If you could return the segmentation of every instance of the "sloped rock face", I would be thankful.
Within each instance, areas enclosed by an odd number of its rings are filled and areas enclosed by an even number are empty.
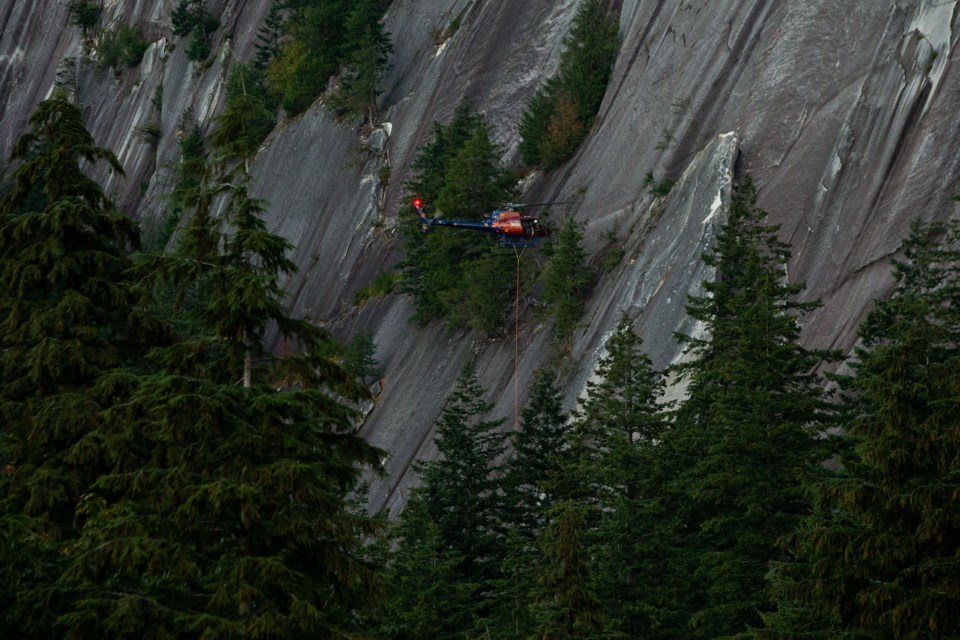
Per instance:
[[[565,212],[586,224],[586,245],[595,255],[614,239],[626,249],[622,263],[599,280],[563,368],[567,403],[574,404],[620,312],[630,313],[658,367],[679,357],[672,331],[696,331],[684,314],[683,301],[708,276],[698,258],[725,217],[734,172],[752,172],[760,199],[795,250],[788,277],[809,284],[805,297],[823,299],[824,306],[803,320],[806,343],[850,351],[862,316],[892,285],[888,267],[913,217],[942,218],[955,214],[960,142],[957,0],[796,0],[626,0],[610,3],[620,14],[623,43],[596,126],[572,160],[549,176],[534,174],[526,182],[528,200],[576,200]],[[325,322],[346,338],[362,327],[374,332],[385,377],[382,393],[363,430],[370,440],[388,450],[387,477],[373,486],[373,508],[402,505],[412,459],[434,455],[429,429],[464,362],[474,358],[499,415],[513,423],[514,337],[494,340],[437,326],[412,327],[409,300],[396,294],[353,308],[353,291],[396,260],[395,221],[416,149],[465,97],[486,115],[508,161],[516,162],[517,126],[524,104],[554,69],[577,1],[535,2],[444,0],[417,2],[395,1],[386,17],[396,50],[382,97],[383,127],[362,139],[351,123],[336,123],[321,104],[276,128],[254,163],[255,194],[268,201],[270,225],[295,243],[300,272],[287,285],[295,309]],[[79,30],[68,25],[65,1],[5,2],[0,12],[0,152],[5,158],[32,108],[59,78],[74,88],[98,142],[117,151],[128,176],[101,176],[123,209],[148,221],[162,214],[183,113],[189,108],[209,131],[231,62],[248,59],[268,2],[216,1],[207,4],[221,21],[210,66],[196,68],[168,30],[174,0],[106,1],[105,20],[140,24],[152,45],[140,66],[116,76],[85,64]],[[552,359],[548,326],[523,312],[519,380],[522,391],[537,367]],[[642,184],[647,173],[679,180],[667,199],[655,200]],[[155,121],[162,132],[156,145],[143,141],[136,128]]]

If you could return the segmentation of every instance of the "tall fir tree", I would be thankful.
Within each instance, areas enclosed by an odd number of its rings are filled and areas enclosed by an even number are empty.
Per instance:
[[[713,281],[705,283],[706,296],[690,298],[688,313],[706,327],[705,337],[681,336],[693,360],[675,369],[689,380],[688,397],[677,412],[673,427],[665,433],[661,446],[675,471],[672,487],[677,498],[673,528],[680,541],[673,552],[681,573],[690,570],[679,590],[686,595],[690,615],[686,628],[673,631],[688,638],[714,638],[735,634],[760,623],[758,612],[771,606],[764,579],[770,563],[781,555],[775,540],[792,531],[810,507],[801,485],[802,476],[829,456],[832,439],[823,435],[830,423],[823,385],[813,368],[830,354],[800,347],[797,315],[817,305],[795,301],[802,286],[784,282],[784,266],[790,258],[789,247],[776,238],[776,227],[763,224],[766,213],[756,206],[756,193],[748,175],[734,192],[729,219],[719,233],[714,250],[704,256],[704,262],[717,270]]]
[[[663,436],[668,405],[661,403],[665,385],[662,372],[655,371],[628,316],[624,313],[606,345],[607,353],[600,359],[595,373],[597,381],[588,383],[587,393],[573,425],[585,450],[578,461],[584,485],[591,487],[589,498],[596,512],[589,541],[597,583],[597,593],[605,608],[605,631],[612,637],[644,637],[652,626],[645,599],[650,573],[661,570],[657,545],[661,517],[657,445]]]
[[[500,430],[504,420],[483,419],[493,406],[483,400],[484,390],[477,380],[475,366],[470,362],[462,371],[444,409],[435,426],[435,442],[440,458],[416,465],[422,484],[411,492],[409,512],[405,510],[400,516],[400,531],[411,532],[410,520],[416,519],[420,533],[404,535],[393,562],[393,591],[398,599],[388,604],[386,627],[402,624],[408,633],[412,622],[398,604],[421,598],[410,591],[415,588],[446,591],[452,610],[431,613],[458,621],[453,625],[444,625],[444,638],[462,637],[473,628],[476,620],[485,618],[487,614],[483,594],[492,588],[499,576],[503,551],[496,463],[505,449],[504,437]],[[451,580],[441,588],[422,584],[421,573],[438,571],[438,579]],[[431,566],[420,566],[413,561],[416,557],[428,561]]]
[[[376,521],[352,510],[348,497],[358,486],[363,468],[378,468],[380,453],[355,434],[355,412],[342,402],[359,397],[353,378],[330,360],[330,334],[305,320],[291,317],[282,304],[281,278],[293,270],[287,241],[267,231],[261,217],[262,207],[242,182],[229,186],[227,210],[221,220],[212,219],[210,196],[205,190],[175,252],[145,261],[143,286],[172,281],[184,288],[200,282],[206,293],[192,310],[199,330],[167,348],[155,350],[129,401],[108,410],[101,436],[112,469],[97,480],[83,500],[84,530],[70,551],[70,565],[61,582],[73,605],[58,618],[63,637],[265,637],[347,637],[358,612],[377,597],[379,580],[364,551],[363,541],[377,531]],[[262,337],[272,325],[295,346],[293,355],[275,356],[265,350]]]
[[[787,548],[796,557],[775,567],[772,580],[779,610],[755,636],[769,638],[844,637],[877,639],[946,640],[960,638],[960,514],[960,412],[957,401],[960,379],[960,224],[916,222],[904,244],[904,260],[895,264],[896,289],[890,299],[878,302],[860,329],[861,340],[846,387],[851,396],[850,419],[843,424],[847,453],[838,471],[809,483],[819,508],[788,541]]]
[[[286,12],[289,3],[284,0],[272,0],[263,24],[258,31],[255,47],[256,52],[252,65],[253,69],[259,74],[263,76],[272,60],[280,54],[281,48],[281,40],[285,33]]]
[[[519,149],[523,162],[529,165],[543,164],[546,169],[553,169],[567,160],[589,132],[598,111],[612,72],[612,66],[619,47],[618,22],[601,0],[586,0],[579,5],[570,32],[565,38],[558,71],[539,88],[528,104],[521,118],[519,128],[520,138]]]
[[[275,121],[270,99],[261,74],[253,66],[238,62],[232,67],[226,87],[226,96],[224,110],[214,118],[218,126],[210,136],[210,140],[224,160],[245,162],[245,172],[249,173],[249,162],[256,154],[262,142],[273,129]]]
[[[604,616],[602,603],[596,595],[593,575],[590,565],[587,537],[588,518],[583,507],[569,501],[563,501],[552,510],[550,524],[540,536],[539,542],[542,558],[538,568],[538,585],[534,591],[532,608],[538,625],[533,636],[537,640],[559,640],[596,638],[602,634]]]
[[[583,234],[582,230],[572,217],[565,222],[555,241],[550,261],[546,269],[544,284],[544,299],[555,319],[554,326],[554,336],[556,341],[563,344],[571,338],[583,313],[586,293],[592,275],[586,263],[586,254],[582,246]]]
[[[331,102],[337,112],[365,116],[368,123],[375,123],[378,115],[376,99],[380,92],[379,84],[388,69],[388,59],[393,46],[381,20],[388,3],[384,0],[360,0],[354,4],[345,21],[344,30],[349,47],[342,57],[341,85]]]
[[[60,602],[60,592],[55,584],[66,557],[65,548],[77,535],[83,519],[77,508],[92,481],[107,467],[97,434],[100,411],[126,397],[127,386],[108,377],[109,372],[133,364],[141,353],[147,327],[133,311],[128,253],[139,244],[136,225],[120,212],[83,168],[102,160],[118,173],[123,172],[113,152],[97,146],[84,125],[81,108],[59,95],[40,103],[28,121],[32,129],[15,143],[11,158],[18,163],[11,190],[0,204],[0,381],[0,459],[1,559],[9,577],[0,587],[3,615],[0,626],[11,637],[53,637],[51,612]]]
[[[505,555],[501,568],[501,577],[488,597],[491,613],[483,626],[491,638],[527,639],[536,627],[529,607],[531,594],[535,587],[536,571],[539,555],[536,545],[537,538],[549,521],[549,513],[557,504],[549,489],[549,478],[558,472],[568,418],[562,407],[562,398],[551,371],[541,371],[537,375],[530,393],[529,401],[520,414],[519,430],[512,434],[512,452],[506,461],[500,484],[502,496],[501,516],[507,531],[504,543]]]

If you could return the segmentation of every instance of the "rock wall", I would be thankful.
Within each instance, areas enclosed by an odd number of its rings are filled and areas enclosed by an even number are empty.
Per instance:
[[[598,282],[563,370],[567,402],[573,405],[621,311],[632,315],[658,367],[679,357],[672,331],[694,331],[682,303],[707,275],[698,258],[724,218],[734,172],[750,171],[759,188],[760,202],[795,248],[788,277],[809,284],[805,296],[823,299],[824,306],[803,320],[806,343],[850,351],[858,324],[874,300],[891,289],[889,264],[914,216],[942,219],[955,214],[960,143],[956,0],[612,0],[620,16],[622,46],[596,126],[572,160],[550,175],[533,174],[526,182],[527,200],[575,200],[554,216],[571,215],[586,224],[588,250],[594,255],[615,237],[627,249],[623,264]],[[351,123],[337,123],[319,103],[302,116],[282,122],[265,143],[254,165],[255,193],[269,202],[269,224],[297,245],[295,259],[302,269],[287,285],[294,308],[328,324],[345,339],[362,327],[374,332],[385,378],[382,392],[363,429],[369,439],[389,452],[386,477],[373,486],[373,507],[401,505],[412,459],[434,455],[429,429],[464,362],[473,357],[499,414],[513,421],[514,339],[489,340],[467,332],[409,325],[410,301],[396,294],[353,308],[353,292],[397,259],[395,221],[416,149],[465,97],[487,116],[509,162],[516,162],[519,118],[526,100],[554,70],[577,1],[513,2],[506,0],[394,0],[385,20],[396,48],[384,89],[382,127],[362,138]],[[149,222],[162,212],[182,114],[190,107],[208,131],[222,100],[223,83],[232,61],[248,59],[268,2],[209,1],[221,24],[210,65],[200,68],[189,62],[168,26],[175,0],[106,1],[105,20],[140,24],[153,44],[139,67],[115,76],[85,63],[79,30],[69,25],[65,0],[14,1],[0,7],[0,154],[5,157],[35,103],[47,95],[57,76],[73,85],[98,142],[118,152],[127,176],[102,176],[124,210]],[[525,312],[521,326],[520,389],[538,367],[552,358],[548,327]],[[667,198],[654,199],[642,184],[647,173],[680,180]],[[147,144],[135,131],[148,121],[161,124],[159,144]],[[380,184],[383,163],[390,164],[390,183]],[[441,37],[456,18],[459,29]]]

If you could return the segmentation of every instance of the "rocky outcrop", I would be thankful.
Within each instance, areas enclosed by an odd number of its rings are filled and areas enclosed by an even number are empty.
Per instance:
[[[672,331],[696,331],[683,312],[685,298],[707,275],[698,259],[725,215],[733,172],[751,171],[763,206],[795,248],[788,277],[808,284],[805,297],[822,299],[825,305],[804,319],[804,341],[813,346],[851,350],[862,315],[892,286],[889,267],[912,217],[943,218],[955,214],[960,138],[955,116],[960,100],[960,71],[957,67],[958,0],[797,1],[759,0],[623,0],[610,5],[621,14],[622,47],[595,128],[572,160],[550,175],[533,174],[526,182],[528,199],[576,201],[553,216],[573,215],[586,225],[588,250],[595,255],[614,239],[626,249],[622,263],[598,281],[566,362],[563,382],[569,404],[573,404],[621,311],[633,317],[657,366],[679,357]],[[492,340],[438,326],[412,327],[408,300],[395,294],[354,308],[353,292],[397,259],[394,228],[415,150],[465,97],[485,113],[508,161],[516,161],[518,119],[526,101],[554,68],[577,1],[537,2],[442,0],[427,3],[396,0],[386,15],[395,50],[382,101],[382,127],[362,138],[351,123],[336,123],[321,103],[276,127],[255,161],[256,194],[268,202],[270,225],[294,242],[300,271],[288,284],[292,305],[348,337],[361,327],[374,332],[386,380],[363,430],[370,440],[388,450],[387,477],[373,486],[373,507],[401,504],[412,460],[433,455],[429,429],[464,362],[473,357],[500,415],[513,419],[513,339]],[[115,76],[86,64],[80,34],[68,24],[65,1],[7,2],[0,11],[0,151],[5,157],[30,111],[58,79],[73,84],[97,141],[119,153],[127,178],[103,176],[125,210],[148,221],[162,211],[182,115],[189,108],[210,129],[230,63],[248,57],[268,2],[208,2],[221,21],[212,63],[201,69],[190,63],[168,29],[173,0],[106,1],[105,19],[140,23],[153,44],[139,67]],[[552,355],[547,326],[525,313],[521,327],[520,389]],[[655,199],[643,186],[646,173],[679,180],[665,199]],[[136,130],[149,121],[161,125],[157,144],[145,142]]]

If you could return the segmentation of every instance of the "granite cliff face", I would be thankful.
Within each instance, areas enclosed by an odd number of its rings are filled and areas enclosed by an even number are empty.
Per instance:
[[[808,284],[806,297],[823,299],[824,306],[804,320],[804,340],[810,345],[851,350],[859,322],[874,300],[891,289],[889,264],[914,216],[940,220],[956,213],[959,136],[958,0],[610,0],[620,17],[622,46],[595,128],[572,160],[550,175],[533,174],[526,183],[528,200],[576,199],[567,212],[586,224],[588,250],[595,255],[614,235],[627,251],[622,264],[596,285],[569,357],[563,387],[572,406],[622,310],[633,316],[658,367],[679,357],[672,331],[694,331],[682,304],[708,275],[698,258],[724,219],[734,175],[749,170],[758,186],[761,205],[795,248],[788,277]],[[337,123],[319,102],[301,116],[281,123],[263,145],[254,165],[255,194],[269,202],[269,224],[297,245],[295,258],[302,270],[288,283],[291,305],[348,337],[361,328],[373,330],[385,376],[383,390],[363,429],[370,440],[390,452],[387,477],[373,486],[372,507],[401,505],[412,459],[433,455],[429,429],[464,362],[474,357],[499,415],[513,417],[513,339],[493,340],[439,326],[412,327],[410,301],[397,294],[354,308],[353,292],[396,260],[396,215],[415,150],[466,96],[485,114],[510,163],[517,161],[517,126],[524,104],[557,64],[563,37],[576,9],[576,0],[518,2],[505,0],[394,0],[385,20],[396,48],[385,87],[381,128],[363,137],[348,123]],[[0,150],[5,159],[34,105],[58,82],[74,89],[97,141],[117,152],[127,177],[100,175],[120,207],[149,224],[162,208],[182,114],[189,107],[207,128],[222,102],[223,84],[232,61],[248,59],[269,2],[214,0],[207,5],[221,21],[210,66],[198,68],[187,60],[183,43],[172,40],[168,18],[176,0],[106,0],[103,21],[138,22],[152,44],[140,66],[116,76],[83,62],[80,32],[69,24],[66,0],[10,1],[0,7]],[[550,355],[548,327],[528,313],[521,325],[520,389]],[[655,200],[642,184],[646,173],[679,180],[668,197]],[[162,135],[156,145],[143,142],[136,127],[158,121]],[[437,36],[457,17],[461,26],[440,45]],[[390,183],[380,184],[381,165],[390,164]]]

